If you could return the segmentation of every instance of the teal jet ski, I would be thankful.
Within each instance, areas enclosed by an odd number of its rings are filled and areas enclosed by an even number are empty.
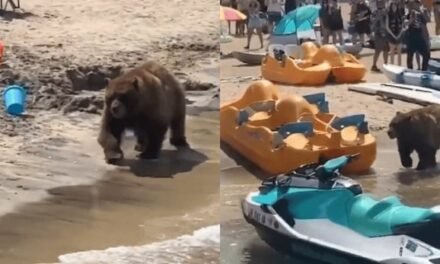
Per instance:
[[[440,207],[426,208],[409,207],[401,203],[397,197],[393,196],[378,200],[363,192],[361,185],[347,177],[342,176],[338,171],[357,156],[342,156],[320,164],[311,164],[303,166],[292,172],[265,180],[260,187],[258,192],[251,192],[242,202],[242,210],[245,220],[254,226],[259,236],[274,249],[290,255],[302,255],[326,263],[345,264],[381,263],[392,264],[423,264],[440,263]]]

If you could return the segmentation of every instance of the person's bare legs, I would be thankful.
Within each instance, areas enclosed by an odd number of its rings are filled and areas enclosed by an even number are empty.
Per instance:
[[[383,62],[384,64],[388,64],[388,51],[389,53],[388,49],[386,49],[382,51],[383,53]]]
[[[374,52],[373,59],[372,71],[376,71],[377,72],[379,71],[377,66],[377,62],[380,55],[382,51],[380,49],[376,48]]]
[[[435,25],[435,29],[436,35],[440,35],[440,15],[436,8],[435,7],[433,14],[434,12]]]
[[[344,31],[341,30],[337,31],[337,32],[339,40],[341,46],[344,45],[343,32]]]
[[[330,43],[335,44],[336,44],[336,37],[337,39],[336,32],[334,31],[330,31],[331,39],[332,37],[332,42]]]
[[[256,29],[257,33],[257,35],[259,36],[261,47],[260,45],[260,49],[263,49],[264,47],[263,36],[262,27],[260,27]]]
[[[389,48],[390,52],[389,53],[390,59],[390,63],[394,65],[394,57],[396,53],[397,49],[397,45],[390,43],[389,44]]]
[[[269,34],[273,32],[274,26],[275,26],[273,22],[269,22],[268,25],[268,30]]]
[[[402,57],[401,44],[397,44],[396,46],[397,54],[397,62],[400,67],[402,64]]]
[[[365,43],[365,34],[359,34],[360,41],[361,45],[364,45]]]
[[[358,39],[359,34],[355,33],[353,34],[352,35],[352,41],[353,45],[356,45],[358,42],[359,37]]]
[[[329,31],[327,29],[323,28],[322,31],[321,30],[323,40],[322,41],[323,44],[328,44],[329,42]]]
[[[421,68],[420,59],[420,55],[417,51],[415,54],[416,63],[418,68],[416,69],[420,70]]]
[[[254,30],[254,28],[248,28],[247,41],[247,47],[246,45],[245,49],[249,49],[250,48],[250,44],[251,40]]]

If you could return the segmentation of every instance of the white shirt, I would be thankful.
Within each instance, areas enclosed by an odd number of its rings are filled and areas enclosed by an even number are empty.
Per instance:
[[[283,11],[284,4],[284,0],[265,0],[265,4],[267,7],[267,12],[277,12],[282,13]]]
[[[376,0],[366,0],[366,3],[369,7],[372,13],[376,11],[377,9],[377,5]]]

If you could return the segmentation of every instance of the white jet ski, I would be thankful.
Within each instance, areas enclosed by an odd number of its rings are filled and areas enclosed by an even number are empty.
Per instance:
[[[440,247],[440,208],[416,208],[403,205],[398,198],[393,196],[380,200],[363,193],[362,188],[358,183],[341,175],[338,170],[352,160],[353,156],[343,156],[326,162],[324,165],[313,164],[304,166],[291,173],[275,177],[264,181],[259,191],[250,193],[242,202],[242,212],[247,222],[253,225],[261,238],[273,248],[283,253],[296,256],[301,255],[326,263],[343,264],[363,264],[372,263],[395,264],[440,264],[440,250],[435,247]]]

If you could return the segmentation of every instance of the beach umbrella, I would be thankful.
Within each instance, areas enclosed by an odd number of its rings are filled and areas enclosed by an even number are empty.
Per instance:
[[[296,34],[297,32],[313,30],[314,26],[316,20],[319,16],[320,5],[306,5],[298,8],[292,11],[285,15],[282,19],[276,26],[272,34],[279,35],[283,35]]]
[[[227,21],[231,21],[244,20],[247,18],[246,15],[239,11],[235,9],[229,7],[225,7],[221,6],[220,9],[220,20]]]

